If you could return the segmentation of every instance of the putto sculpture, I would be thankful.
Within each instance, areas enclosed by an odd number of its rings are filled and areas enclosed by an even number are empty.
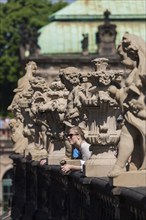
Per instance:
[[[66,134],[72,127],[77,126],[83,130],[86,140],[90,144],[91,158],[84,163],[84,174],[89,177],[96,176],[106,176],[115,177],[128,170],[146,170],[146,148],[145,143],[146,131],[145,127],[146,123],[146,92],[145,88],[146,84],[145,41],[136,36],[126,33],[123,38],[122,43],[118,46],[118,51],[122,59],[122,63],[128,67],[128,71],[125,72],[121,69],[109,69],[108,58],[97,58],[91,61],[95,65],[91,71],[81,70],[75,67],[61,68],[57,75],[51,75],[49,72],[47,77],[43,73],[39,72],[36,63],[30,61],[26,66],[26,73],[18,82],[18,87],[13,91],[16,93],[12,102],[9,108],[13,113],[16,118],[11,120],[10,125],[12,129],[12,139],[14,143],[14,151],[24,156],[31,155],[33,160],[40,160],[47,157],[49,164],[60,164],[61,159],[71,160],[72,147],[66,137]],[[119,127],[119,122],[122,118],[122,123]]]
[[[145,61],[146,55],[146,46],[145,42],[141,38],[131,34],[126,33],[123,37],[122,41],[118,48],[119,53],[122,58],[122,63],[126,65],[131,70],[127,77],[125,81],[125,87],[119,89],[112,85],[109,89],[109,93],[115,96],[121,106],[124,118],[124,124],[121,131],[121,135],[119,145],[119,149],[117,161],[115,165],[109,175],[109,176],[113,177],[118,176],[121,172],[126,170],[126,163],[129,161],[130,169],[141,170],[146,170],[146,59]]]

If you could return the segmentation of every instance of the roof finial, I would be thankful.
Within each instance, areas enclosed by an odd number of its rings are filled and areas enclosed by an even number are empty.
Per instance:
[[[109,10],[107,9],[104,13],[104,17],[105,23],[109,23],[109,17],[111,14]]]

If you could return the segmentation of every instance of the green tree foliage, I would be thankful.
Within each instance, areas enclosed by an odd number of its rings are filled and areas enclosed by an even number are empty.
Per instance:
[[[7,113],[7,106],[11,103],[13,95],[14,95],[12,91],[16,87],[17,83],[22,71],[22,68],[20,62],[20,46],[21,42],[20,27],[23,23],[27,26],[27,30],[33,30],[33,29],[37,30],[48,23],[48,16],[65,6],[66,4],[61,1],[53,5],[50,0],[9,0],[6,4],[0,3],[0,57],[1,55],[0,62],[0,110],[1,114],[6,115]]]

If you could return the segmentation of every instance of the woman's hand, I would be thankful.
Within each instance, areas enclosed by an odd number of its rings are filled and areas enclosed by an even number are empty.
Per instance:
[[[40,166],[46,165],[47,163],[47,159],[44,159],[40,160]]]
[[[62,166],[61,167],[61,171],[65,173],[66,173],[72,170],[72,166],[70,164],[66,164]]]

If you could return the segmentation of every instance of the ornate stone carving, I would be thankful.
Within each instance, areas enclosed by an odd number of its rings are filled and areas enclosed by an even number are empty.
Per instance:
[[[15,114],[16,121],[20,120],[22,124],[20,132],[15,131],[15,137],[17,133],[19,133],[27,142],[27,146],[23,147],[20,146],[19,153],[25,152],[25,156],[31,154],[32,158],[37,160],[41,157],[47,157],[47,154],[49,154],[49,161],[53,161],[50,159],[60,154],[62,158],[65,157],[65,153],[69,158],[71,155],[71,147],[68,142],[65,138],[64,131],[64,115],[66,111],[67,99],[69,91],[65,87],[65,86],[57,75],[48,75],[47,77],[39,72],[36,71],[38,66],[33,62],[29,62],[26,67],[26,74],[18,82],[18,87],[14,90],[16,94],[9,108]],[[14,151],[18,152],[16,147],[14,145]],[[59,164],[59,159],[57,159],[57,163]],[[19,145],[19,143],[15,143],[15,145]]]
[[[10,125],[12,129],[12,139],[14,142],[14,151],[26,155],[30,153],[33,157],[33,159],[42,156],[46,156],[46,152],[44,148],[45,147],[41,145],[40,140],[41,139],[40,134],[40,126],[36,123],[36,119],[34,119],[34,113],[35,112],[31,111],[33,93],[35,93],[35,91],[32,86],[32,82],[41,80],[35,76],[37,68],[36,64],[33,62],[29,62],[26,66],[26,73],[23,77],[19,79],[18,83],[18,87],[13,91],[16,93],[11,104],[8,109],[12,111],[15,117],[15,119],[11,121]]]
[[[111,98],[108,93],[108,89],[111,83],[120,83],[123,72],[119,70],[111,70],[107,69],[108,63],[107,64],[108,59],[104,58],[99,58],[92,61],[95,65],[95,71],[87,72],[82,72],[78,69],[73,67],[67,68],[61,71],[62,74],[61,77],[63,83],[70,88],[70,91],[67,102],[67,106],[64,121],[67,127],[80,126],[84,130],[87,141],[92,144],[92,154],[91,159],[88,163],[94,163],[96,159],[100,158],[101,163],[101,157],[104,161],[105,157],[105,152],[108,152],[106,156],[110,160],[114,163],[115,159],[114,151],[119,140],[120,133],[117,129],[117,124],[116,120],[119,116],[120,112],[118,104],[115,99]],[[113,158],[110,158],[112,154]]]
[[[48,143],[47,150],[49,154],[49,163],[55,163],[59,163],[59,159],[57,159],[58,161],[57,162],[53,162],[54,158],[51,162],[51,158],[53,158],[59,154],[60,154],[62,158],[65,156],[65,148],[68,149],[65,139],[64,134],[64,123],[63,125],[64,116],[66,109],[67,99],[68,95],[68,91],[65,87],[64,84],[61,83],[60,78],[57,77],[55,81],[52,82],[47,92],[47,96],[45,100],[39,107],[39,111],[41,114],[41,112],[46,114],[46,120],[48,128],[47,129],[47,141]],[[66,153],[69,157],[71,153],[69,149]]]
[[[80,70],[74,67],[67,67],[69,68],[62,69],[60,72],[60,76],[62,81],[70,93],[69,93],[67,101],[67,105],[65,115],[64,122],[67,126],[71,127],[75,124],[78,124],[81,117],[80,111],[81,105],[82,107],[80,99],[82,98],[83,93],[81,92],[80,81],[81,74]],[[71,122],[74,121],[74,123]]]
[[[24,154],[24,152],[28,144],[28,142],[27,138],[24,137],[23,132],[23,124],[20,119],[11,119],[10,122],[11,133],[11,137],[13,142],[13,150],[17,153]]]
[[[120,82],[121,80],[122,71],[112,70],[107,70],[106,68],[108,64],[107,62],[108,60],[104,58],[100,58],[92,61],[95,63],[95,71],[86,73],[79,74],[80,70],[74,68],[75,74],[73,75],[70,68],[64,70],[64,78],[66,78],[67,84],[72,83],[72,89],[68,97],[67,108],[65,119],[65,124],[71,127],[76,125],[80,125],[85,130],[87,137],[92,144],[97,144],[99,139],[100,144],[102,138],[98,136],[101,133],[107,133],[108,127],[110,127],[106,124],[107,118],[108,106],[109,108],[109,116],[113,110],[114,115],[115,109],[119,110],[117,102],[108,95],[107,89],[112,82]],[[66,71],[70,72],[70,79]],[[115,128],[113,127],[113,131],[116,130],[116,122],[115,123]],[[78,82],[76,86],[72,82]],[[100,117],[97,116],[100,115]]]
[[[8,110],[13,110],[19,106],[22,100],[23,100],[23,102],[27,101],[27,100],[26,96],[24,99],[25,94],[30,90],[28,89],[31,89],[30,81],[34,76],[36,72],[37,67],[35,63],[36,62],[29,62],[26,66],[26,74],[18,80],[18,85],[16,89],[14,89],[15,94],[16,93],[11,104],[8,108]]]
[[[95,71],[86,72],[82,72],[78,69],[74,67],[70,67],[60,70],[60,75],[58,76],[47,78],[37,74],[37,65],[33,62],[29,62],[26,67],[26,74],[18,82],[18,87],[14,90],[16,94],[9,108],[12,110],[16,118],[16,125],[20,123],[21,127],[20,131],[14,134],[20,133],[22,139],[27,140],[27,146],[22,145],[22,149],[19,149],[19,153],[25,151],[25,155],[31,154],[33,158],[46,157],[49,153],[49,163],[54,163],[52,159],[56,157],[59,164],[59,156],[61,160],[65,155],[71,158],[71,147],[65,136],[65,132],[66,128],[78,125],[84,130],[88,140],[93,146],[93,158],[97,154],[102,153],[109,148],[111,144],[115,146],[119,139],[119,132],[116,131],[116,124],[115,111],[118,116],[119,114],[119,109],[116,101],[109,96],[107,90],[111,82],[120,83],[122,72],[114,70],[107,69],[108,63],[106,58],[100,58],[92,61],[95,65]],[[106,146],[104,149],[98,146]],[[18,148],[14,147],[14,151]],[[12,128],[15,130],[13,124]],[[16,146],[19,143],[15,143]],[[98,149],[102,149],[101,152]]]
[[[119,144],[119,151],[117,161],[115,165],[109,175],[109,176],[113,177],[117,176],[126,170],[126,163],[129,162],[130,169],[146,170],[146,109],[146,64],[145,60],[146,54],[146,46],[145,42],[141,38],[131,34],[126,33],[123,38],[121,43],[119,46],[118,51],[122,58],[122,63],[126,65],[130,69],[131,69],[125,81],[125,87],[119,89],[114,86],[109,88],[109,93],[117,99],[120,104],[123,111],[124,121],[124,126],[122,127],[121,136]]]

